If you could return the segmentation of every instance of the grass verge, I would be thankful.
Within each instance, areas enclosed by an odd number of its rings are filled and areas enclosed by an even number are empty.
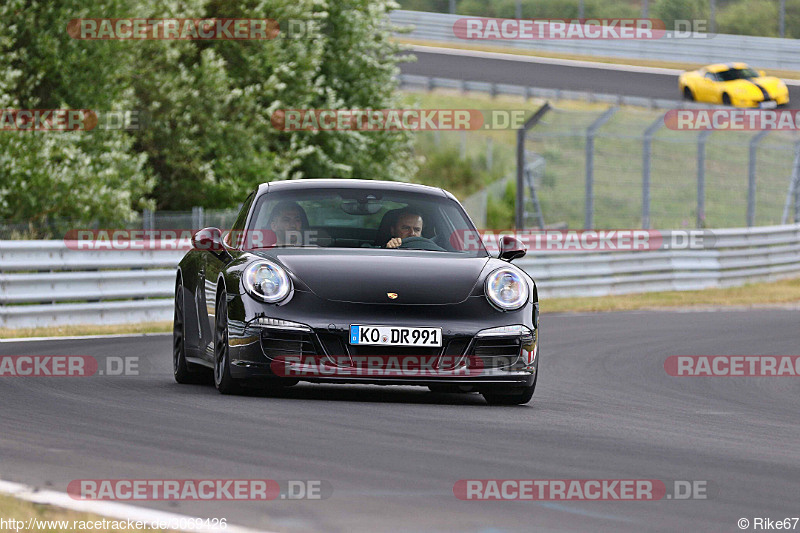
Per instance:
[[[738,287],[689,291],[671,291],[597,297],[541,298],[541,313],[622,311],[644,309],[721,307],[730,306],[758,306],[800,303],[800,277],[773,282],[753,283]]]
[[[48,327],[24,328],[16,329],[0,328],[0,338],[44,337],[55,336],[72,336],[118,334],[161,333],[172,331],[172,321],[149,322],[134,324],[104,325],[71,325]]]
[[[546,224],[564,223],[571,229],[584,225],[584,206],[586,129],[610,106],[606,104],[561,100],[528,135],[526,148],[543,159],[538,191]],[[641,227],[641,195],[645,133],[665,112],[630,106],[622,106],[596,133],[594,162],[595,228],[622,228]],[[662,228],[688,228],[697,225],[697,169],[698,135],[696,131],[676,131],[662,126],[653,136],[649,161],[651,172],[651,226]],[[706,203],[702,223],[705,228],[741,227],[746,221],[750,131],[718,131],[705,144]],[[758,144],[757,159],[756,225],[780,224],[793,163],[794,136],[788,132],[775,132]],[[494,130],[483,129],[469,132],[418,132],[417,153],[427,157],[420,166],[427,165],[441,145],[464,143],[467,157],[483,159],[488,140],[492,139],[497,175],[505,175],[515,168],[516,132],[510,129]],[[487,94],[449,90],[439,90],[432,92],[404,92],[405,103],[425,109],[478,109],[491,117],[490,110],[521,110],[528,116],[545,101],[505,95],[494,98]],[[451,183],[427,183],[452,189],[460,199],[474,191],[459,191],[456,180]],[[430,181],[442,172],[436,171],[422,174]]]
[[[6,527],[6,531],[13,531],[37,533],[72,533],[86,529],[81,527],[80,522],[92,522],[94,526],[96,522],[106,520],[106,522],[117,522],[121,525],[126,523],[126,521],[107,518],[94,514],[63,509],[56,507],[28,502],[4,495],[0,495],[0,516],[7,522],[13,520],[25,522],[18,529]],[[122,528],[118,529],[98,527],[90,529],[95,532],[123,533],[127,532],[131,533],[142,530]],[[40,522],[30,524],[34,527],[28,528],[28,521],[33,519]],[[146,528],[145,531],[162,531]]]

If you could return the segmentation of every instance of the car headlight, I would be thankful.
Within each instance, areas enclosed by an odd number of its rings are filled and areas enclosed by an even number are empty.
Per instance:
[[[524,305],[528,301],[529,293],[529,286],[520,273],[510,268],[503,267],[494,271],[488,275],[485,281],[485,290],[487,298],[490,303],[502,310],[507,311],[518,309]]]
[[[257,261],[246,268],[243,275],[243,280],[245,288],[247,292],[258,299],[268,303],[276,303],[285,299],[290,293],[292,289],[292,284],[285,270],[279,266],[273,263],[265,261]]]

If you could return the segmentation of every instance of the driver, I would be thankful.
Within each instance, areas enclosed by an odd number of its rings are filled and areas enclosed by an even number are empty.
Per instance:
[[[278,245],[282,245],[289,244],[289,240],[296,241],[301,240],[301,232],[308,227],[308,218],[303,208],[297,203],[293,201],[284,201],[277,204],[271,213],[268,224],[270,230],[275,233]]]
[[[402,239],[413,237],[421,237],[423,222],[422,216],[411,210],[405,210],[400,212],[395,222],[391,228],[391,234],[392,238],[386,243],[386,248],[398,248],[402,243]]]

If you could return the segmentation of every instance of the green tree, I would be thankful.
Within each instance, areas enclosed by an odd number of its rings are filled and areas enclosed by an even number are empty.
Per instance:
[[[410,132],[283,132],[272,126],[270,118],[277,109],[354,108],[396,108],[397,46],[389,40],[394,30],[385,23],[387,11],[397,5],[389,0],[154,0],[44,1],[8,0],[0,6],[0,96],[4,107],[135,109],[150,117],[145,126],[133,131],[100,131],[67,134],[0,132],[0,218],[23,219],[47,213],[53,216],[81,217],[80,221],[123,219],[144,206],[157,205],[158,209],[186,209],[194,205],[228,207],[240,203],[246,191],[263,181],[304,177],[349,177],[409,180],[416,172]],[[263,41],[104,41],[71,39],[66,30],[69,19],[94,18],[273,18],[287,31],[289,21],[301,21],[320,30]]]
[[[272,113],[287,109],[391,108],[397,105],[395,80],[398,46],[390,42],[391,29],[382,22],[393,2],[383,1],[266,0],[255,5],[248,1],[211,1],[192,16],[216,17],[271,18],[281,22],[282,37],[266,41],[160,42],[146,43],[145,61],[158,76],[137,78],[134,82],[138,99],[153,117],[153,125],[137,133],[138,146],[147,153],[159,180],[154,194],[161,208],[184,209],[194,205],[221,207],[237,204],[247,190],[264,181],[310,177],[348,177],[398,180],[409,180],[415,171],[409,132],[281,131],[271,125]],[[180,16],[173,9],[149,14],[154,17]],[[289,22],[308,31],[289,33]]]
[[[778,36],[778,20],[779,16],[777,3],[769,0],[747,0],[733,3],[721,9],[717,18],[717,32],[726,34],[772,36]],[[787,30],[791,31],[791,26],[787,25]]]
[[[708,3],[704,0],[657,0],[653,6],[651,17],[657,18],[663,20],[667,30],[672,30],[676,28],[676,21],[681,20],[708,19]]]
[[[137,210],[152,205],[145,198],[154,184],[146,165],[146,155],[134,152],[132,138],[125,132],[97,128],[91,131],[59,132],[0,131],[0,218],[37,224],[48,218],[68,218],[75,224],[87,223],[94,220],[111,224],[131,218]],[[120,43],[99,41],[96,47],[84,47],[83,43],[71,39],[66,32],[67,21],[72,18],[88,17],[97,12],[104,12],[112,16],[123,5],[118,1],[99,2],[90,8],[85,3],[73,0],[48,4],[9,0],[0,5],[0,109],[90,109],[102,111],[132,108],[132,95],[124,82],[130,75],[132,54]]]

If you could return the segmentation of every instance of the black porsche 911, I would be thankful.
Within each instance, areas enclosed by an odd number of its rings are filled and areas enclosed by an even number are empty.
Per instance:
[[[480,392],[489,404],[521,404],[529,402],[536,386],[538,366],[538,297],[534,280],[510,261],[525,254],[525,247],[513,237],[502,238],[495,258],[478,239],[464,239],[477,231],[456,197],[442,189],[405,183],[341,179],[310,179],[265,183],[248,196],[231,230],[223,234],[218,228],[206,228],[194,234],[192,246],[177,268],[173,337],[173,372],[178,383],[198,383],[211,378],[221,394],[237,393],[247,384],[285,388],[301,381],[319,383],[355,383],[428,386],[434,392]]]

